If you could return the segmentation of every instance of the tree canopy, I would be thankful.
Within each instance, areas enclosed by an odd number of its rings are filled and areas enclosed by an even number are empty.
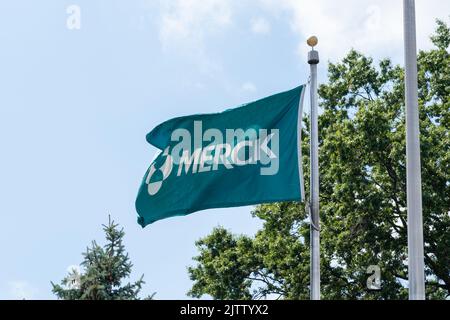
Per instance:
[[[321,296],[326,299],[407,299],[407,238],[404,79],[404,70],[387,58],[378,62],[352,49],[340,62],[328,64],[328,82],[319,87],[320,105],[323,112],[319,117],[320,205],[321,229]],[[189,293],[193,298],[208,294],[216,299],[256,299],[266,297],[289,299],[309,299],[309,225],[304,203],[291,202],[258,205],[252,212],[253,216],[263,220],[263,227],[253,236],[235,235],[220,227],[196,243],[199,253],[194,259],[198,263],[187,270],[194,283]],[[419,103],[426,280],[426,294],[428,299],[443,299],[450,296],[450,57],[449,53],[450,29],[444,21],[437,21],[437,29],[431,39],[435,47],[427,51],[420,51],[418,55]],[[302,144],[305,190],[309,189],[309,120],[305,117]],[[381,272],[381,289],[377,291],[367,290],[366,282],[369,275],[365,272],[370,265],[379,265]]]
[[[138,295],[144,283],[143,274],[136,282],[130,283],[122,284],[123,280],[129,278],[133,266],[123,244],[124,231],[118,227],[116,223],[109,218],[108,224],[103,226],[106,238],[106,244],[102,247],[94,240],[83,255],[83,260],[81,265],[85,270],[80,273],[76,270],[71,270],[67,276],[61,281],[61,285],[52,283],[53,292],[59,299],[70,300],[134,300],[139,299]],[[153,295],[146,298],[151,299]]]

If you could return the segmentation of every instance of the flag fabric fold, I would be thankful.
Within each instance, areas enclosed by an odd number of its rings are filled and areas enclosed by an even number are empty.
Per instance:
[[[156,221],[170,217],[184,215],[205,209],[231,207],[281,201],[297,201],[304,200],[300,143],[302,102],[305,86],[300,86],[291,90],[273,95],[220,113],[191,115],[172,119],[162,123],[147,134],[146,138],[149,143],[160,149],[160,153],[151,164],[144,176],[135,203],[138,216],[138,223],[143,227]]]

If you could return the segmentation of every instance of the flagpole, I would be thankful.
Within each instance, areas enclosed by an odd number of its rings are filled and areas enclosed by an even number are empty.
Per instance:
[[[422,210],[421,175],[418,105],[417,59],[416,36],[415,9],[415,0],[403,0],[404,27],[404,44],[405,66],[405,93],[406,115],[406,153],[407,175],[407,191],[408,257],[409,300],[425,300],[424,255],[423,229]]]
[[[313,36],[309,38],[307,42],[312,48],[308,55],[308,64],[310,64],[310,103],[311,107],[310,114],[310,220],[310,300],[320,300],[320,239],[319,216],[319,177],[318,154],[318,109],[317,86],[317,65],[319,62],[319,54],[313,47],[318,44],[317,38]]]

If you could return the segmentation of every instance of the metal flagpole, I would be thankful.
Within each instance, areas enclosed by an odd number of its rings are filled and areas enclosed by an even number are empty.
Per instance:
[[[408,262],[409,300],[425,300],[425,294],[423,225],[422,218],[421,170],[420,153],[419,126],[418,103],[417,60],[416,37],[415,10],[415,0],[403,0],[404,27],[405,82],[406,125],[406,153],[407,175],[407,209],[408,215],[407,219],[408,229]]]
[[[320,300],[320,240],[319,217],[319,177],[318,154],[318,109],[317,86],[317,65],[319,62],[319,53],[313,48],[319,42],[315,36],[309,38],[307,42],[312,48],[308,55],[308,62],[310,65],[310,103],[311,107],[310,116],[310,221],[310,296],[311,300]]]

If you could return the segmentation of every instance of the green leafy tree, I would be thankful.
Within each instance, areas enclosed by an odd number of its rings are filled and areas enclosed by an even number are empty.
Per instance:
[[[384,59],[375,64],[372,59],[352,50],[338,63],[328,63],[328,82],[319,87],[320,102],[323,112],[319,117],[321,246],[321,295],[326,299],[407,299],[407,238],[404,79],[404,70],[399,66],[393,66],[389,59]],[[264,222],[262,229],[253,237],[234,235],[222,228],[216,228],[207,236],[196,243],[200,254],[193,259],[198,263],[187,271],[194,282],[189,294],[195,298],[207,294],[216,299],[255,299],[265,297],[289,299],[309,299],[309,232],[308,215],[304,204],[291,202],[259,205],[251,214]],[[426,281],[426,294],[428,299],[443,299],[450,296],[450,78],[450,30],[446,23],[438,20],[436,32],[431,38],[435,48],[428,51],[420,51],[418,58],[419,102],[421,142],[422,180]],[[367,289],[367,267],[377,264],[381,270],[381,290],[373,291]],[[305,189],[309,190],[309,133],[305,128],[302,143]],[[305,117],[307,129],[309,124]]]
[[[59,299],[70,300],[134,300],[139,299],[138,295],[144,282],[143,275],[135,282],[122,285],[123,279],[128,279],[131,273],[132,264],[123,244],[123,238],[125,234],[123,228],[119,229],[117,224],[109,218],[108,224],[103,226],[106,238],[106,244],[102,247],[93,241],[90,248],[89,246],[83,254],[84,259],[81,264],[85,271],[80,274],[77,270],[70,271],[67,277],[62,280],[60,285],[52,283],[53,292]],[[153,295],[146,298],[151,299]]]

